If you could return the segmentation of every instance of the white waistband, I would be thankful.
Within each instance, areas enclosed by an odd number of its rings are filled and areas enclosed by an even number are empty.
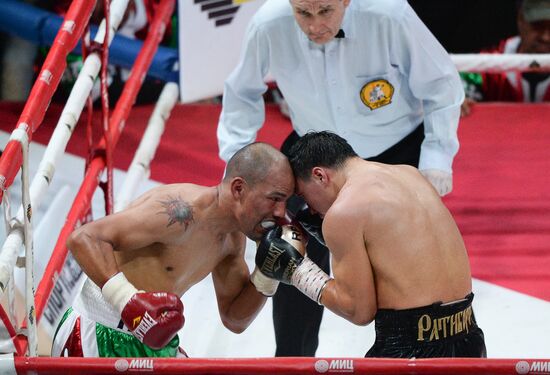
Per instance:
[[[111,328],[120,329],[119,325],[121,321],[120,315],[115,310],[103,297],[100,289],[93,281],[86,277],[81,291],[77,296],[73,305],[73,309],[85,317]]]

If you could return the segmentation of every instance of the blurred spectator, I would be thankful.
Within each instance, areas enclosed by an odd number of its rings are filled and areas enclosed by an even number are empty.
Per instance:
[[[465,87],[467,99],[462,106],[462,116],[470,113],[472,104],[478,101],[498,101],[535,102],[550,101],[550,72],[524,72],[511,71],[502,73],[461,73]],[[507,54],[523,53],[527,54],[550,53],[550,0],[523,0],[518,3],[517,22],[519,35],[503,40],[497,49],[488,52]]]
[[[11,36],[4,34],[0,36],[1,42],[2,55],[1,59],[0,98],[7,101],[25,101],[28,96],[32,86],[33,76],[33,64],[36,54],[36,46],[25,40],[15,36]]]
[[[0,100],[13,101],[25,101],[31,89],[33,80],[33,63],[38,48],[30,42],[16,36],[13,36],[0,32]],[[37,2],[36,0],[24,0],[25,3],[33,4]]]
[[[500,40],[517,34],[516,21],[516,0],[459,0],[409,0],[410,5],[438,40],[449,53],[473,53],[497,45]]]

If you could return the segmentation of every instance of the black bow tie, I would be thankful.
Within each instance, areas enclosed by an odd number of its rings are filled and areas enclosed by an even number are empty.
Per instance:
[[[335,38],[345,38],[345,33],[341,28],[335,36]]]

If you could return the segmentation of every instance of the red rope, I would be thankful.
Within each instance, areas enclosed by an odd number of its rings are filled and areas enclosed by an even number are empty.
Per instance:
[[[18,355],[24,355],[24,350],[21,344],[16,341],[15,338],[17,335],[14,327],[10,319],[3,306],[1,304],[0,307],[0,319],[1,323],[5,328],[7,333],[8,333],[12,340],[16,351]],[[4,329],[2,328],[0,327],[0,329]]]
[[[109,130],[109,107],[108,84],[107,78],[108,74],[108,55],[109,47],[110,19],[109,0],[103,0],[104,8],[105,30],[105,36],[101,51],[102,65],[100,74],[101,92],[102,117],[103,131],[103,136],[105,140],[105,160],[107,176],[106,181],[102,182],[98,185],[103,189],[105,200],[105,211],[107,215],[111,214],[114,206],[113,189],[113,165],[112,161],[113,147],[112,141]]]
[[[86,101],[86,133],[87,147],[88,153],[85,162],[84,176],[87,170],[92,159],[94,142],[93,139],[93,103],[92,92],[91,90]],[[82,39],[82,61],[85,62],[90,53],[91,46],[90,45],[90,41],[89,24],[86,30],[85,35]],[[86,216],[89,219],[81,221],[83,223],[93,220],[91,206]]]
[[[25,374],[29,371],[35,371],[39,374],[106,374],[129,373],[180,374],[300,374],[408,374],[491,375],[512,375],[532,373],[549,373],[550,359],[471,359],[467,358],[409,359],[353,358],[260,358],[238,359],[198,359],[136,358],[23,358],[17,357],[15,361],[15,367],[18,374]]]
[[[92,158],[91,156],[94,142],[93,141],[93,105],[92,90],[91,90],[86,101],[86,135],[88,155],[85,161],[85,170],[87,170],[89,164]],[[88,25],[84,34],[81,45],[82,47],[82,58],[83,64],[90,54],[91,44],[90,38],[89,25]]]

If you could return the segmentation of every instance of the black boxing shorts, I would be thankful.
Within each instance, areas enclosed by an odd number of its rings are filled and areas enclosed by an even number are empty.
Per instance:
[[[427,306],[402,310],[382,309],[378,310],[375,317],[375,330],[376,336],[375,343],[364,357],[415,358],[456,357],[486,357],[486,350],[483,331],[477,326],[472,307],[473,293],[471,293],[462,300],[456,302],[444,304],[439,302]]]

